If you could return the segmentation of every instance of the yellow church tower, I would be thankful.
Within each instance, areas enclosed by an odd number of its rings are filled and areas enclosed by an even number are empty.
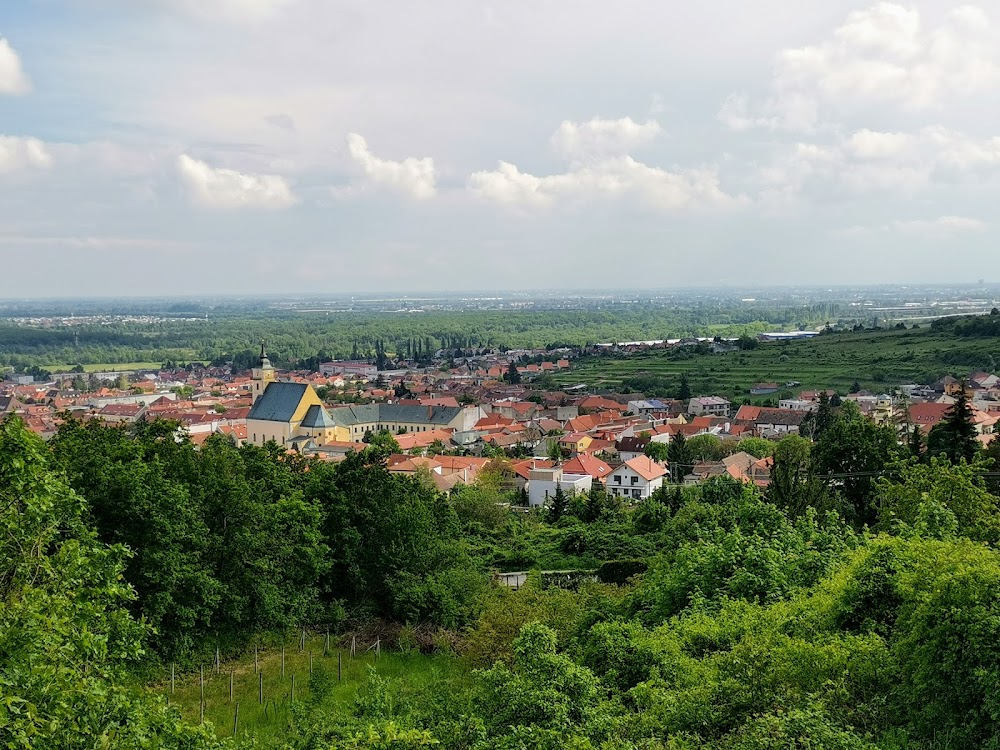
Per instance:
[[[253,403],[256,403],[263,394],[269,383],[275,381],[275,370],[271,364],[265,350],[265,345],[263,341],[261,343],[261,352],[258,366],[252,369],[252,377],[253,381],[252,386]]]

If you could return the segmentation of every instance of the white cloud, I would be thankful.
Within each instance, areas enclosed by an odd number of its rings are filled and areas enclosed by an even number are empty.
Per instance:
[[[17,53],[10,45],[6,38],[0,37],[0,94],[18,95],[30,91],[30,83],[23,71],[20,59]]]
[[[663,130],[657,121],[651,119],[639,124],[628,117],[615,120],[596,118],[580,123],[563,121],[551,138],[551,142],[557,152],[567,159],[578,160],[602,158],[630,153],[632,149],[645,144],[656,138]]]
[[[630,197],[655,210],[675,210],[733,206],[745,202],[743,198],[731,196],[721,189],[717,173],[711,170],[691,170],[672,172],[638,162],[628,156],[622,156],[579,167],[565,173],[540,177],[522,172],[513,164],[501,162],[496,170],[472,173],[468,181],[468,189],[479,197],[502,204],[523,207],[543,207],[562,200],[581,202],[609,198]]]
[[[758,178],[767,204],[794,202],[807,189],[823,186],[861,194],[888,191],[910,194],[937,184],[952,184],[983,179],[1000,172],[1000,137],[979,139],[957,131],[935,126],[912,132],[885,132],[861,129],[830,144],[797,143],[787,148],[780,157],[759,171]]]
[[[247,174],[224,168],[213,168],[204,162],[183,154],[178,159],[177,164],[181,177],[196,202],[204,206],[214,208],[251,208],[282,209],[293,205],[296,199],[288,183],[284,178],[275,175]]]
[[[744,94],[733,95],[723,104],[718,118],[735,131],[758,127],[808,131],[816,126],[824,114],[840,115],[864,106],[891,104],[909,111],[941,109],[953,98],[990,90],[1000,79],[999,44],[983,9],[966,5],[953,10],[938,28],[925,29],[918,9],[882,1],[868,9],[852,12],[827,40],[819,44],[782,50],[775,59],[771,81],[771,95],[761,104],[754,106]]]
[[[347,137],[348,151],[351,158],[361,167],[369,183],[397,191],[416,199],[432,198],[436,194],[434,161],[431,157],[419,158],[410,157],[400,161],[395,161],[379,158],[371,152],[365,139],[356,133],[349,133]]]
[[[7,136],[0,136],[0,173],[7,173],[32,168],[50,168],[54,161],[45,144],[36,138]]]
[[[954,215],[946,215],[931,219],[896,220],[886,224],[874,226],[866,226],[858,225],[839,231],[838,234],[845,237],[855,237],[875,234],[900,233],[925,238],[938,239],[963,234],[982,234],[991,227],[988,223],[978,219]]]
[[[930,220],[920,220],[894,221],[891,226],[894,230],[921,235],[930,234],[935,235],[965,233],[983,233],[989,228],[989,224],[981,220],[961,216],[949,215]]]

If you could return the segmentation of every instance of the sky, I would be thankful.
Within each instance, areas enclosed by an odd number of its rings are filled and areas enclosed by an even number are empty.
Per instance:
[[[795,1],[517,0],[4,0],[0,5],[0,297],[324,293],[766,285],[1000,282],[1000,3]]]

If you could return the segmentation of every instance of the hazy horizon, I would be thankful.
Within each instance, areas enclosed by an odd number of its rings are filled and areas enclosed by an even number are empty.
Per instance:
[[[999,229],[992,217],[1000,187],[1000,25],[997,3],[835,1],[821,6],[780,0],[681,7],[641,0],[609,6],[559,0],[398,5],[310,0],[8,0],[0,18],[0,298],[33,299],[293,295],[440,294],[444,290],[594,291],[606,287],[625,290],[959,284],[1000,277]]]

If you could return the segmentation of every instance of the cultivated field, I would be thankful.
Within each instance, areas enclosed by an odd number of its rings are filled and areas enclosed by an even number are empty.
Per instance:
[[[557,386],[566,387],[581,383],[597,388],[641,391],[649,395],[676,396],[682,374],[687,373],[692,394],[713,394],[742,399],[748,397],[750,387],[759,382],[786,383],[796,380],[800,385],[785,388],[770,398],[790,396],[801,390],[832,387],[844,394],[856,380],[863,388],[875,391],[886,390],[903,383],[927,383],[949,374],[961,377],[976,369],[995,370],[1000,362],[1000,342],[991,338],[959,338],[928,329],[879,331],[833,334],[797,341],[761,343],[756,349],[718,354],[699,354],[691,349],[655,350],[625,356],[591,357],[577,360],[570,371],[553,376]]]

